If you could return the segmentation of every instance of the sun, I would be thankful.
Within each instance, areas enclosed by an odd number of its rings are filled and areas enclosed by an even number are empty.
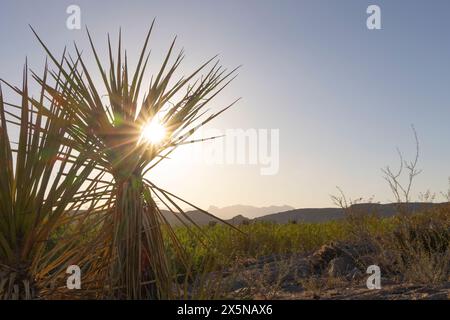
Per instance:
[[[141,136],[140,140],[146,141],[146,142],[154,144],[158,144],[160,143],[165,139],[166,135],[166,129],[160,122],[155,119],[153,119],[153,120],[144,125],[141,132]]]

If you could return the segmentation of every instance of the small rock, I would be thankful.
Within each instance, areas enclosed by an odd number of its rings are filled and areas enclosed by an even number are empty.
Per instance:
[[[329,264],[328,273],[329,277],[340,277],[347,276],[355,267],[352,260],[346,257],[339,257],[331,260]]]
[[[311,267],[306,259],[302,259],[298,261],[295,266],[296,276],[303,278],[310,276],[312,272]]]
[[[426,299],[429,300],[449,300],[450,298],[450,293],[446,292],[440,292],[436,293],[427,295]]]
[[[357,267],[358,267],[365,272],[368,266],[376,264],[377,266],[378,264],[374,256],[368,255],[364,255],[359,257],[355,260]]]
[[[237,279],[233,281],[229,284],[229,286],[231,291],[235,291],[240,290],[246,287],[247,286],[247,282],[241,279]]]
[[[282,286],[282,288],[284,291],[298,293],[298,292],[302,292],[304,290],[301,287],[301,286],[291,283],[290,284],[286,284]]]
[[[333,244],[329,245],[324,245],[317,250],[312,255],[309,259],[311,267],[314,271],[314,272],[318,273],[322,271],[328,264],[331,260],[339,256],[340,250]]]
[[[363,274],[359,269],[355,267],[354,269],[349,272],[346,276],[347,279],[350,280],[355,280],[360,278],[364,275]]]

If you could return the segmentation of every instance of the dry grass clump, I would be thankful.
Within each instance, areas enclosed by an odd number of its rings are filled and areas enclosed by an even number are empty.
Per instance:
[[[448,207],[433,210],[419,215],[408,217],[399,217],[396,229],[382,238],[376,239],[375,243],[379,246],[380,250],[379,257],[382,263],[389,272],[401,281],[407,281],[412,283],[433,284],[444,282],[450,280],[450,210]]]

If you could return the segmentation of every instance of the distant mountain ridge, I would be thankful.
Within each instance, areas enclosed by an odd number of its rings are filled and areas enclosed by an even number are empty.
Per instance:
[[[301,209],[292,209],[280,212],[269,214],[251,219],[238,212],[235,213],[234,217],[225,221],[234,224],[240,224],[246,221],[262,221],[278,223],[288,223],[293,221],[302,222],[317,223],[343,219],[346,216],[344,210],[340,208],[305,208]],[[431,203],[416,202],[412,203],[404,204],[391,203],[387,204],[367,203],[355,204],[350,207],[352,211],[357,214],[376,214],[382,217],[388,217],[393,216],[398,213],[399,209],[409,213],[416,213],[422,210],[428,209],[434,206],[450,205],[448,202],[442,203]],[[162,210],[165,217],[171,225],[178,226],[185,224],[191,225],[190,219],[199,225],[205,225],[219,221],[217,219],[197,210],[189,211],[185,212],[188,218],[179,215],[176,217],[171,212]],[[239,209],[251,207],[256,208],[249,206],[241,206],[236,206],[226,207],[228,208],[235,207]],[[275,206],[264,208],[277,208]],[[280,206],[290,208],[289,206]]]
[[[247,205],[234,205],[220,208],[214,206],[210,206],[207,211],[215,215],[223,217],[233,217],[239,215],[244,216],[248,218],[255,218],[261,216],[292,210],[296,209],[295,208],[287,205],[277,206],[258,207]]]

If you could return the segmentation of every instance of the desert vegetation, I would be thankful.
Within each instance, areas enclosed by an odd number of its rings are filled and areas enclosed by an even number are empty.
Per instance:
[[[256,222],[238,226],[245,234],[232,233],[227,227],[219,225],[204,227],[204,231],[212,242],[211,247],[216,250],[206,250],[191,240],[184,228],[175,230],[193,258],[193,272],[202,280],[189,286],[192,297],[213,298],[265,299],[354,298],[399,299],[436,298],[448,299],[450,274],[450,204],[437,208],[427,209],[420,213],[408,215],[400,214],[390,218],[380,217],[375,213],[365,214],[350,211],[344,220],[321,223],[297,223],[281,224],[266,222]],[[366,288],[367,267],[374,264],[380,266],[382,273],[382,284],[386,289],[370,291]]]
[[[88,32],[93,61],[97,66],[95,73],[78,47],[57,57],[35,33],[48,59],[43,72],[31,71],[25,63],[22,85],[16,86],[3,79],[0,94],[0,268],[0,299],[207,299],[224,298],[253,299],[334,297],[343,298],[364,296],[368,291],[363,288],[367,265],[377,264],[383,270],[383,285],[408,286],[409,297],[448,297],[450,274],[450,205],[431,206],[416,214],[407,214],[412,182],[420,171],[416,169],[418,156],[409,164],[400,156],[400,168],[398,172],[386,167],[383,171],[398,204],[398,215],[388,218],[378,216],[376,212],[360,212],[342,194],[333,198],[346,212],[345,220],[320,223],[293,222],[282,224],[244,221],[237,226],[220,220],[207,226],[197,226],[182,208],[188,205],[206,215],[210,214],[176,195],[155,185],[148,177],[154,167],[166,159],[179,146],[204,141],[191,138],[195,132],[232,106],[234,102],[212,114],[207,108],[213,100],[235,77],[236,69],[227,70],[213,57],[185,76],[177,75],[185,53],[174,54],[175,39],[147,88],[142,88],[149,60],[148,47],[153,27],[152,23],[134,69],[130,71],[119,33],[117,49],[113,49],[109,35],[106,59],[107,69]],[[82,276],[81,288],[73,291],[66,287],[67,267],[79,265]],[[173,227],[162,213],[163,209],[173,214],[182,226]],[[400,182],[404,169],[408,172],[406,186]],[[6,88],[13,98],[7,100],[2,93]],[[30,79],[37,94],[30,94]],[[100,84],[94,80],[99,74]]]

